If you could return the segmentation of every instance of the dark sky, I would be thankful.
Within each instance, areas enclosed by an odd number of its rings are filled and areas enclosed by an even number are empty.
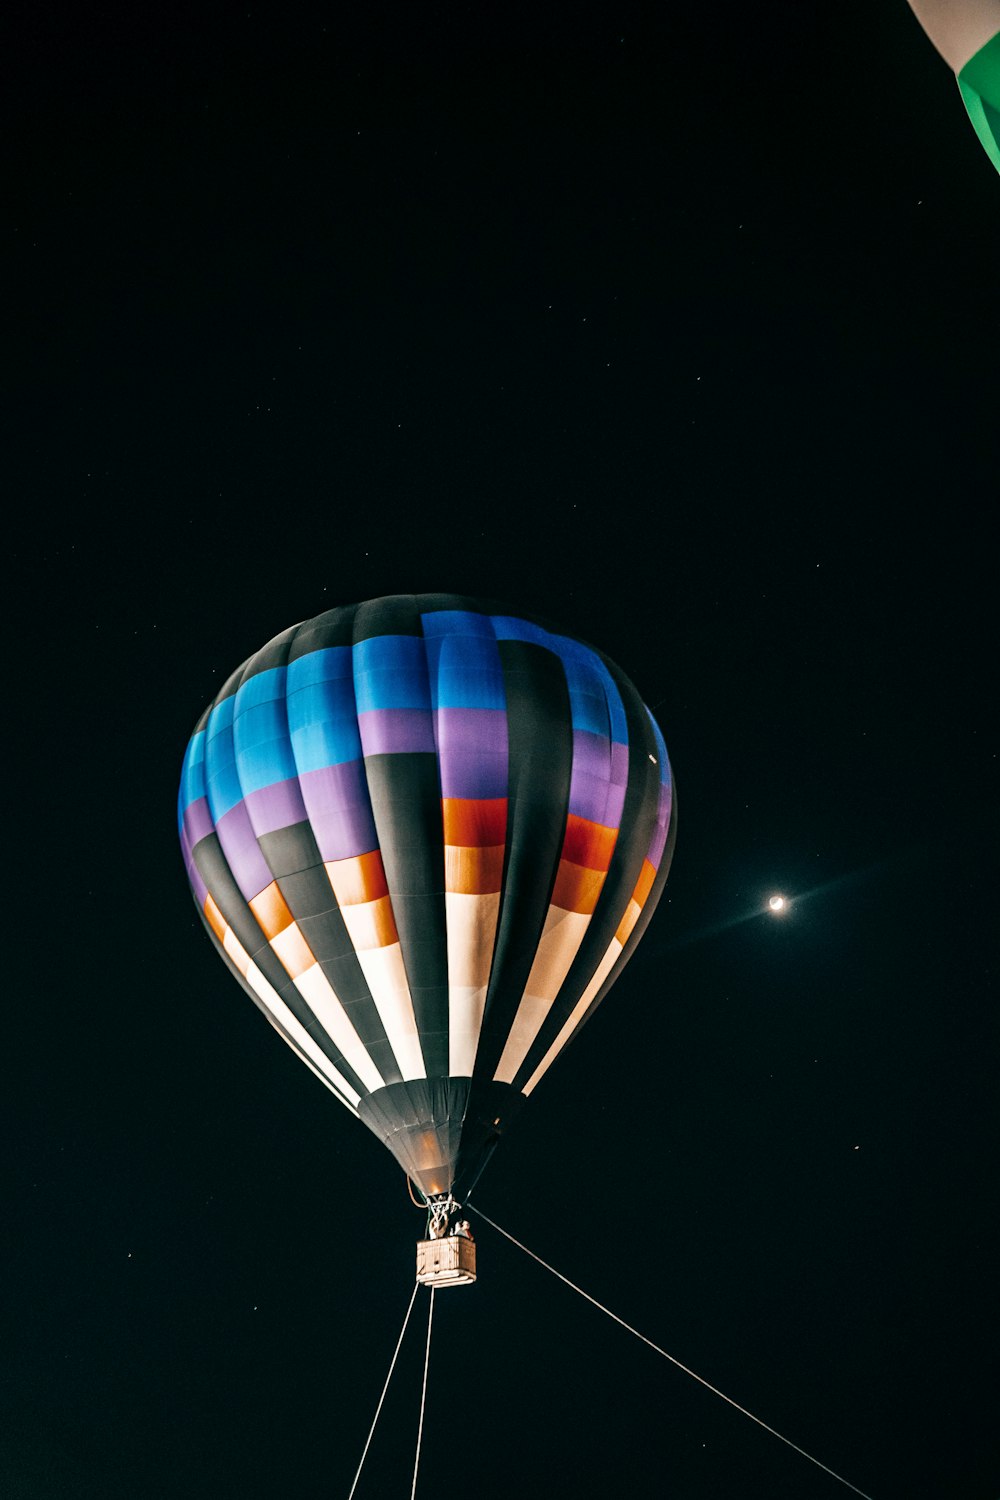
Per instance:
[[[484,1211],[702,1375],[878,1500],[995,1500],[1000,1488],[995,1419],[996,1147],[996,556],[1000,183],[965,118],[954,81],[901,1],[807,9],[595,3],[570,6],[326,5],[16,7],[6,58],[5,318],[7,698],[7,1159],[0,1493],[14,1500],[346,1497],[407,1301],[420,1219],[392,1160],[280,1043],[213,955],[190,900],[175,839],[180,758],[194,720],[230,670],[280,629],[331,606],[395,592],[447,590],[507,599],[589,637],[624,666],[662,721],[679,786],[679,838],[667,893],[633,963],[591,1026],[546,1079],[476,1190]],[[477,1288],[437,1297],[420,1492],[502,1497],[661,1495],[676,1500],[819,1500],[850,1493],[624,1334],[483,1226]],[[357,1498],[409,1496],[423,1347],[413,1324]],[[783,922],[755,914],[776,887],[796,899]]]

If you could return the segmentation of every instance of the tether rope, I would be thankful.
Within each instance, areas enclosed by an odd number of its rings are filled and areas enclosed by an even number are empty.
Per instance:
[[[435,1289],[432,1284],[430,1292],[426,1345],[418,1431],[411,1494],[411,1500],[415,1500],[423,1427],[427,1386]]]
[[[574,1283],[496,1223],[480,1209],[466,1200],[466,1206],[518,1248],[606,1315],[704,1387],[852,1491],[864,1500],[873,1500],[869,1496],[741,1405],[678,1360]]]
[[[374,1433],[403,1340],[416,1297],[419,1283],[415,1283],[411,1297],[384,1385],[368,1435],[357,1471],[347,1499],[352,1500],[356,1490]]]

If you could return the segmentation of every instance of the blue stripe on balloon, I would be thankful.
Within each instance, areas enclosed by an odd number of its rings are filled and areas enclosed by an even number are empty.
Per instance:
[[[491,617],[481,613],[459,610],[438,610],[420,615],[425,639],[456,634],[478,637],[488,641],[496,640],[496,636]]]
[[[651,724],[657,748],[657,757],[661,783],[668,784],[672,781],[671,770],[663,735],[657,722],[647,706],[646,711]]]
[[[284,698],[278,700],[267,700],[250,707],[238,705],[233,728],[236,750],[238,760],[255,745],[274,739],[288,738],[288,721]]]
[[[296,775],[285,704],[286,667],[280,666],[254,675],[242,683],[236,694],[233,733],[237,771],[244,796],[292,778]]]
[[[245,713],[238,714],[234,724],[234,736],[239,779],[245,795],[295,777],[296,767],[283,704],[266,703]]]
[[[345,679],[351,684],[350,693],[353,702],[353,654],[351,646],[340,646],[319,649],[297,658],[288,665],[287,672],[287,691],[289,696],[307,687],[322,683]]]
[[[497,640],[511,640],[528,642],[553,649],[551,634],[543,628],[528,621],[508,616],[493,616],[491,619]]]
[[[314,652],[296,660],[289,666],[287,711],[295,762],[300,774],[360,759],[363,752],[358,727],[353,674],[353,655],[350,647],[334,647]]]
[[[620,744],[627,744],[628,737],[626,716],[618,688],[604,664],[592,651],[583,657],[565,662],[574,727],[605,735]]]
[[[235,695],[230,695],[214,705],[209,715],[206,725],[206,742],[211,742],[219,733],[231,732],[235,707]]]
[[[462,708],[505,709],[506,701],[497,642],[488,617],[458,611],[444,611],[422,617],[425,630],[425,645],[433,709]]]
[[[256,674],[242,682],[235,696],[235,718],[238,719],[256,706],[269,702],[283,702],[286,692],[286,667],[279,666]]]
[[[303,693],[292,696],[288,701],[291,740],[296,767],[300,775],[330,766],[346,763],[361,758],[362,748],[357,722],[353,709],[348,715],[334,705],[321,717],[316,715],[316,705],[310,705],[310,717],[299,722],[298,710],[299,701],[307,695]]]
[[[380,709],[411,708],[431,710],[423,641],[420,637],[384,635],[370,638],[354,645],[354,683],[358,714]]]
[[[231,725],[221,721],[217,726],[217,732],[206,737],[205,769],[206,781],[206,792],[213,821],[217,826],[222,817],[243,798],[243,794],[237,770]]]
[[[191,738],[186,749],[182,767],[178,800],[178,818],[179,828],[183,827],[184,814],[188,806],[205,795],[205,730],[200,730]]]

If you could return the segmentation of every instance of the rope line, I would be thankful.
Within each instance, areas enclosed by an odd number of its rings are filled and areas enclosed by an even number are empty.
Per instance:
[[[411,1494],[411,1500],[415,1500],[423,1428],[427,1387],[435,1288],[432,1284],[430,1288],[429,1308],[423,1380],[418,1431]]]
[[[480,1209],[467,1202],[466,1206],[517,1247],[610,1318],[711,1392],[835,1479],[864,1500],[872,1500],[872,1498],[727,1395],[692,1370],[610,1310],[502,1228]]]
[[[421,1201],[417,1199],[414,1194],[412,1181],[407,1173],[406,1179],[409,1196],[412,1203],[419,1208],[426,1209],[427,1205],[425,1201]]]
[[[389,1369],[368,1435],[357,1471],[347,1499],[352,1500],[356,1490],[385,1398],[400,1350],[416,1297],[419,1283],[415,1283],[403,1323]]]

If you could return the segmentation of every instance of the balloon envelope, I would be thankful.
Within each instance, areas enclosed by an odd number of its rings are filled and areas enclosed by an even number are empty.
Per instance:
[[[971,121],[987,154],[1000,172],[1000,0],[910,0],[910,5],[930,39],[955,72],[961,94]]]
[[[596,649],[536,621],[455,595],[392,596],[328,612],[277,635],[233,674],[196,725],[184,759],[178,808],[182,851],[195,901],[222,959],[286,1041],[346,1107],[376,1133],[425,1195],[467,1191],[511,1118],[620,973],[646,926],[666,879],[676,820],[671,774],[661,732],[627,677]]]

